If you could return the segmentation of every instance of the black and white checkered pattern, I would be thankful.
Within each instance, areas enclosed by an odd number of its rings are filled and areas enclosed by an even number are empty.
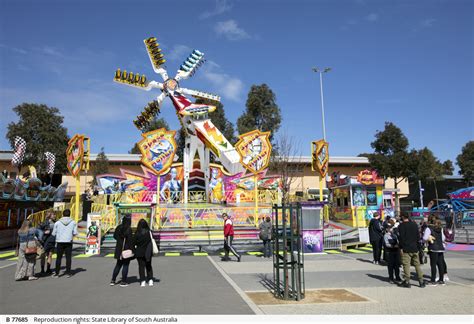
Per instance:
[[[23,161],[26,150],[26,143],[24,139],[19,136],[15,136],[14,147],[14,152],[12,160],[12,165],[17,167],[21,165]]]
[[[47,172],[48,174],[52,174],[54,173],[55,163],[55,156],[53,153],[49,152],[45,152],[44,154],[46,158],[47,164]]]

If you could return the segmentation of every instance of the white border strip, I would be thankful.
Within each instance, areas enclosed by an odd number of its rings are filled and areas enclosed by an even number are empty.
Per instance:
[[[0,269],[6,268],[12,266],[12,265],[16,265],[18,263],[10,263],[12,264],[8,264],[4,266],[1,266]]]
[[[264,315],[265,313],[250,299],[247,295],[230,277],[212,258],[211,256],[207,256],[208,259],[214,266],[219,272],[235,290],[246,303],[252,310],[255,314],[260,315]]]

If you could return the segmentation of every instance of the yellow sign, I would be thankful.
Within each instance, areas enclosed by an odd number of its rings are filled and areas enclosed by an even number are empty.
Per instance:
[[[318,171],[322,177],[326,177],[328,170],[329,158],[328,147],[328,143],[323,140],[313,141],[311,146],[312,154],[312,171]]]
[[[174,137],[176,132],[174,131],[167,131],[164,127],[141,135],[145,137],[137,144],[142,154],[141,162],[150,169],[157,175],[164,173],[167,171],[173,162],[177,145]]]
[[[83,135],[76,134],[68,141],[68,146],[66,151],[67,163],[67,167],[70,173],[75,177],[77,177],[83,167],[84,149],[84,144],[85,136]]]
[[[268,167],[270,159],[272,148],[271,144],[269,140],[270,132],[260,132],[259,130],[255,130],[238,136],[239,140],[235,146],[241,157],[241,163],[246,169],[255,174],[260,172]]]

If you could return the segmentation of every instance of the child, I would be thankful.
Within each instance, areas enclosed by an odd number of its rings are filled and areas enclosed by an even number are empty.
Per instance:
[[[384,235],[384,242],[386,250],[387,256],[387,265],[389,277],[389,282],[392,284],[401,282],[400,273],[400,258],[399,253],[398,238],[393,229],[395,222],[393,219],[390,219],[386,231]],[[395,282],[394,279],[394,272],[395,274]]]

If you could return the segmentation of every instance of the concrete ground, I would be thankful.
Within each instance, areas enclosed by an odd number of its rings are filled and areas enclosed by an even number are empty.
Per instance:
[[[362,314],[407,314],[412,315],[429,314],[473,314],[474,252],[447,252],[446,256],[450,281],[444,286],[419,288],[415,279],[411,289],[401,288],[388,283],[386,267],[371,264],[371,251],[358,249],[351,253],[305,255],[305,285],[307,290],[343,288],[367,301],[322,303],[262,304],[256,305],[246,293],[251,292],[267,292],[266,283],[271,282],[273,278],[272,262],[255,255],[244,255],[241,262],[222,262],[219,254],[210,255],[200,254],[196,255],[162,256],[153,258],[155,277],[160,280],[152,287],[140,287],[137,279],[138,271],[136,261],[132,261],[129,274],[130,287],[108,286],[115,261],[105,250],[102,256],[84,257],[77,256],[73,258],[74,277],[68,279],[64,277],[56,278],[47,277],[31,282],[14,282],[15,262],[7,251],[0,251],[0,314],[7,314],[235,314]],[[428,280],[429,266],[423,264],[424,277]]]

